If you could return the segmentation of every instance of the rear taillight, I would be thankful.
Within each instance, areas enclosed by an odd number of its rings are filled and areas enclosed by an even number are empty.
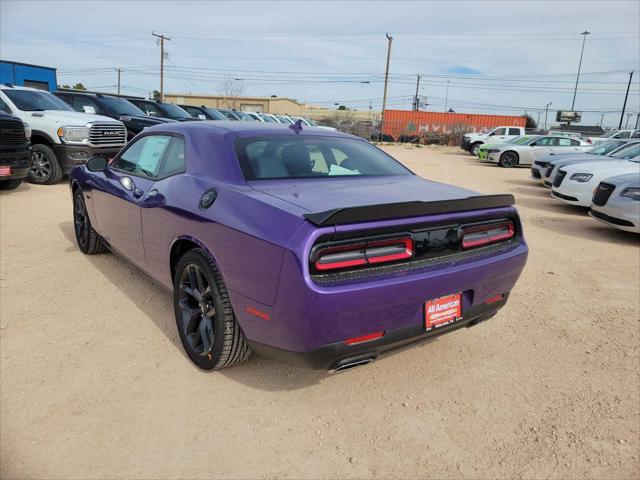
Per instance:
[[[408,259],[414,256],[414,246],[413,239],[409,236],[397,238],[365,241],[347,245],[331,246],[320,249],[315,255],[314,266],[319,271],[323,271],[341,269],[374,264],[378,264]]]
[[[504,222],[478,226],[466,227],[462,227],[462,246],[464,249],[482,246],[510,239],[515,236],[515,230],[513,221]]]

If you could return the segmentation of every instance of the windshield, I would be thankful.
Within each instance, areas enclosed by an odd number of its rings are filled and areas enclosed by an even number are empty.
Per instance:
[[[278,115],[276,116],[282,123],[289,124],[295,123],[284,116]]]
[[[230,120],[237,121],[238,119],[231,111],[225,110],[219,110],[220,113],[225,116],[227,120]]]
[[[620,150],[610,155],[610,157],[615,158],[629,160],[634,158],[640,156],[640,142],[636,143],[631,143],[628,147],[620,149]]]
[[[261,115],[261,118],[266,122],[268,122],[277,123],[275,119],[269,116],[265,115]]]
[[[523,140],[522,145],[529,145],[539,139],[543,137],[539,136],[530,136],[525,138],[527,139],[525,140]]]
[[[62,100],[58,98],[49,92],[43,91],[28,90],[8,89],[3,89],[2,92],[6,94],[8,98],[12,101],[19,110],[26,111],[60,110],[69,111],[74,110]]]
[[[113,112],[117,115],[124,115],[145,116],[144,112],[130,102],[124,99],[115,97],[98,97],[98,101],[102,103],[107,109]]]
[[[211,118],[213,120],[226,120],[226,118],[223,114],[216,110],[210,108],[206,108],[204,109]]]
[[[599,155],[606,155],[611,152],[615,150],[626,142],[619,140],[611,140],[602,143],[586,151],[588,153]]]
[[[600,136],[599,138],[609,138],[619,132],[617,130],[613,130],[611,131],[606,133]]]
[[[410,171],[384,152],[365,141],[361,140],[332,137],[283,138],[278,136],[267,138],[239,138],[236,142],[236,154],[246,180],[302,178],[317,178],[355,176],[411,175]]]
[[[243,112],[239,111],[233,111],[233,114],[240,118],[241,120],[246,121],[253,121],[253,118]]]
[[[159,103],[158,107],[168,118],[175,119],[191,118],[191,115],[183,109],[173,104],[163,103]]]

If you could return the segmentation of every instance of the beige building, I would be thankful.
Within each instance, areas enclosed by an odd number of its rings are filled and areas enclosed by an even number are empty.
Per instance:
[[[290,98],[284,97],[227,97],[220,95],[207,95],[179,93],[167,93],[164,100],[171,103],[216,108],[229,108],[244,111],[301,116],[318,119],[343,115],[345,111],[340,111],[324,107],[304,104]],[[379,117],[379,113],[367,110],[360,111],[348,110],[350,116],[359,120],[373,120]]]

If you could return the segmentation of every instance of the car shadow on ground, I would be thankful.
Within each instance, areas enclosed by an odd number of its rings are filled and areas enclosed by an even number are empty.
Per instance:
[[[3,196],[13,194],[20,194],[25,193],[32,189],[32,186],[28,183],[24,181],[18,186],[18,187],[13,190],[0,190],[0,196]]]
[[[170,341],[174,347],[178,349],[186,363],[196,369],[184,351],[176,327],[171,294],[141,271],[118,255],[108,253],[103,255],[85,255],[84,258],[88,261],[144,313]],[[320,382],[324,378],[332,376],[322,371],[313,371],[284,364],[260,357],[254,354],[246,362],[231,368],[211,372],[200,370],[204,374],[221,374],[233,380],[253,388],[268,391],[284,391],[300,389]],[[60,230],[71,246],[65,251],[77,251],[73,222],[68,221],[59,224]]]
[[[635,246],[640,246],[640,235],[633,233],[615,229],[601,223],[596,220],[589,217],[585,209],[582,216],[578,217],[550,217],[542,216],[532,217],[528,219],[529,223],[538,227],[571,237],[580,237],[589,240],[611,244]]]

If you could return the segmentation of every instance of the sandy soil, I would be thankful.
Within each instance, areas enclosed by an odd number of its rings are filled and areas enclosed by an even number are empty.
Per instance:
[[[184,355],[175,328],[170,296],[115,255],[88,257],[78,252],[73,239],[70,195],[65,184],[47,187],[25,185],[1,196],[0,474],[4,478],[418,478],[638,478],[640,474],[640,245],[638,237],[609,229],[588,217],[584,211],[561,204],[528,178],[528,169],[507,170],[485,165],[455,149],[399,147],[386,148],[422,176],[488,193],[514,192],[530,247],[529,262],[507,306],[493,320],[339,375],[311,372],[255,357],[239,367],[210,374],[197,370]]]

